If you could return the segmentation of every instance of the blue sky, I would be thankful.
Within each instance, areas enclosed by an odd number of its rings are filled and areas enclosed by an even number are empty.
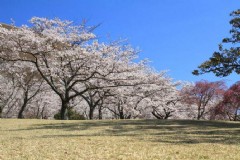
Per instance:
[[[240,2],[237,0],[1,0],[0,11],[0,22],[11,23],[10,18],[14,19],[16,25],[26,24],[30,18],[34,16],[51,18],[58,17],[65,20],[71,20],[79,24],[83,18],[88,20],[88,24],[91,25],[102,23],[100,27],[96,29],[95,33],[103,40],[109,39],[114,40],[121,38],[127,38],[129,42],[133,47],[137,47],[141,49],[140,58],[147,58],[152,62],[149,64],[159,71],[164,70],[169,70],[168,74],[175,80],[196,81],[203,79],[211,81],[222,80],[211,74],[207,74],[199,76],[195,76],[191,74],[192,70],[196,69],[202,62],[206,60],[218,49],[218,45],[224,37],[229,36],[229,31],[231,27],[229,24],[230,16],[230,12],[240,8]],[[239,76],[234,74],[224,78],[229,86],[239,80]]]

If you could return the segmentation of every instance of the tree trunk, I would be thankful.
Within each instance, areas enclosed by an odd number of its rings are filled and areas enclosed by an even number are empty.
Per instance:
[[[126,116],[125,119],[131,119],[132,115],[130,114]]]
[[[119,118],[121,119],[125,119],[124,115],[123,108],[122,108],[120,103],[118,103],[118,107],[116,108],[118,108]]]
[[[61,115],[61,120],[68,120],[69,119],[68,112],[69,101],[63,100],[62,99],[62,104],[60,113]]]
[[[0,107],[0,118],[2,118],[2,107]]]
[[[201,116],[199,114],[197,117],[197,120],[200,120]]]
[[[170,112],[166,112],[168,113],[165,113],[165,115],[164,119],[168,119],[169,118],[171,113]]]
[[[93,119],[93,115],[95,107],[94,106],[90,106],[89,115],[89,119],[92,120]]]
[[[237,121],[238,119],[238,114],[237,116],[238,107],[235,111],[233,121]]]
[[[24,99],[23,105],[22,105],[20,110],[18,114],[18,118],[21,119],[23,119],[24,118],[23,113],[27,105],[28,100],[26,96]]]
[[[119,111],[119,117],[120,119],[124,119],[124,115],[123,111]]]
[[[45,106],[42,108],[41,115],[41,119],[46,119],[47,118],[44,114]]]
[[[102,108],[103,107],[99,106],[98,111],[99,114],[98,115],[99,119],[102,119]]]
[[[163,116],[158,113],[154,110],[153,109],[152,114],[153,116],[158,119],[163,119]]]
[[[198,111],[197,120],[200,120],[201,116],[201,106],[198,106]]]

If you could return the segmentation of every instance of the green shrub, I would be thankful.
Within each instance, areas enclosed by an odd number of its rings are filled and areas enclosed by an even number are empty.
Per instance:
[[[69,110],[68,108],[68,116],[69,120],[85,120],[86,118],[82,115],[76,112],[74,109],[70,108]],[[60,114],[61,116],[60,112],[60,110],[58,113],[54,115],[54,119],[58,120],[62,119],[61,118]]]

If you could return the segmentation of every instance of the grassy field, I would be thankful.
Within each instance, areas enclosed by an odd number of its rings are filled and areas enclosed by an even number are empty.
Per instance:
[[[24,159],[47,159],[51,160],[56,159],[84,159],[88,160],[95,159],[111,159],[115,160],[122,159],[130,159],[134,160],[149,159],[169,160],[182,159],[212,159],[221,160],[240,159],[240,123],[235,122],[205,121],[171,120],[164,121],[156,120],[119,120],[97,121],[65,121],[43,120],[27,120],[5,119],[0,119],[0,159],[9,159],[13,160]]]

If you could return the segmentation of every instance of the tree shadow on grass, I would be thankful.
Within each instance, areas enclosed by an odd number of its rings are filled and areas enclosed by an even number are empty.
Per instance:
[[[64,132],[64,134],[48,135],[43,135],[39,137],[44,138],[53,138],[62,137],[66,138],[77,137],[83,137],[106,136],[129,136],[141,141],[149,141],[162,143],[181,144],[187,144],[210,143],[227,144],[231,144],[240,145],[240,123],[238,122],[212,121],[204,121],[182,120],[110,120],[106,121],[104,120],[102,121],[74,121],[72,122],[56,121],[56,123],[36,124],[22,130],[53,130],[51,129],[62,131]],[[87,134],[83,132],[81,131],[87,131]],[[147,136],[148,138],[144,137]]]
[[[240,145],[240,123],[236,122],[236,123],[225,122],[221,121],[172,121],[172,125],[169,121],[169,125],[163,126],[165,125],[160,125],[159,124],[158,129],[162,131],[152,133],[151,135],[154,137],[152,140],[154,142],[168,143],[175,144],[189,144],[208,143],[229,144],[233,144]],[[148,129],[154,129],[154,127],[152,126],[147,126]]]

